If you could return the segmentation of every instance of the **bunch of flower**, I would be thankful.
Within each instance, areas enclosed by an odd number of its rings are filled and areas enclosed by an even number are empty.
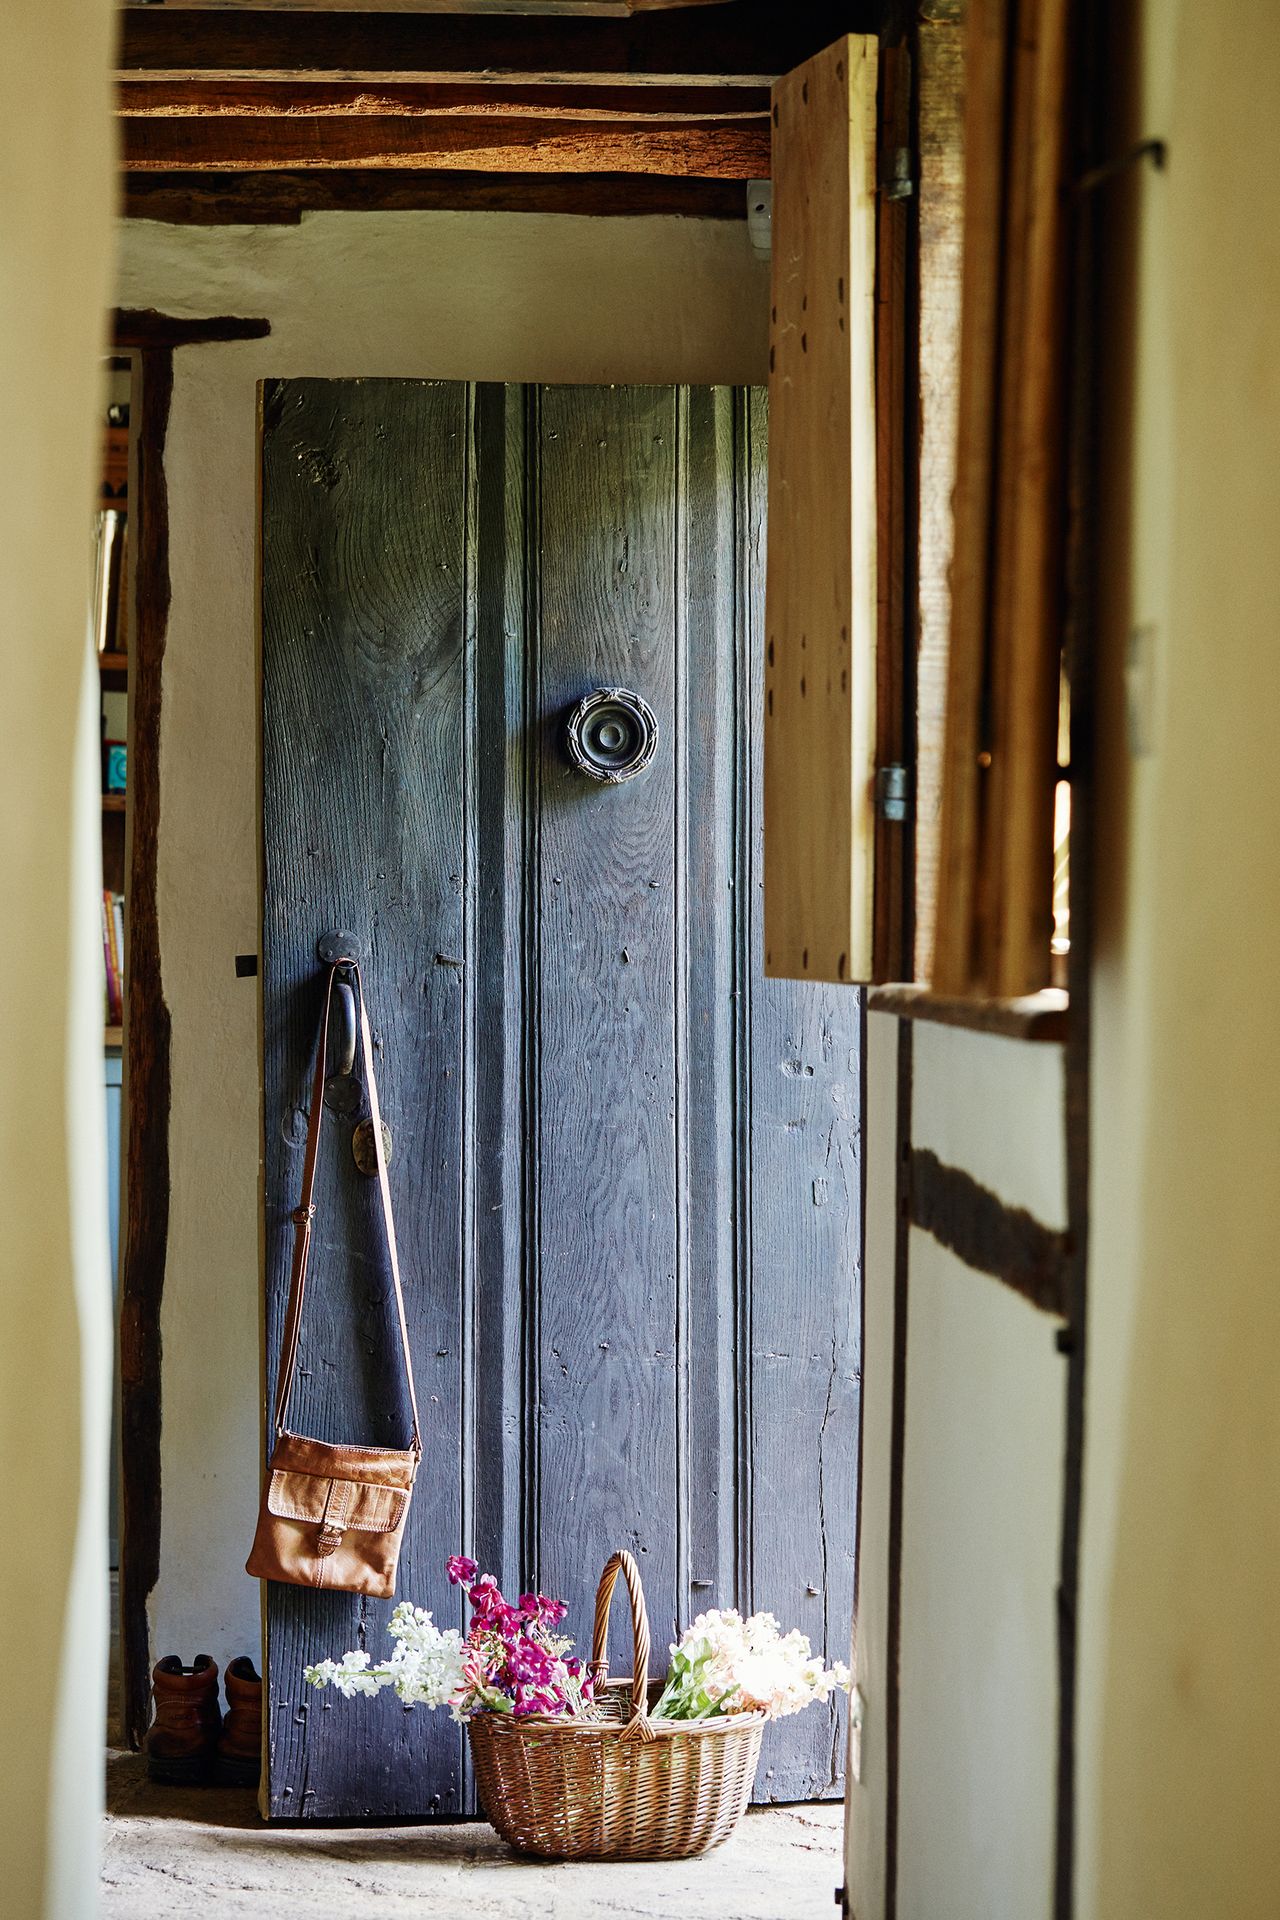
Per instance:
[[[572,1655],[573,1640],[554,1632],[568,1612],[564,1602],[539,1593],[523,1593],[515,1606],[508,1604],[491,1574],[478,1574],[476,1562],[467,1556],[452,1556],[445,1566],[451,1582],[464,1588],[474,1613],[466,1643],[479,1707],[515,1713],[581,1717],[593,1698],[594,1680],[582,1661]]]
[[[681,1721],[701,1720],[720,1714],[762,1710],[771,1719],[797,1712],[814,1701],[825,1701],[836,1687],[849,1688],[850,1670],[838,1661],[830,1670],[813,1653],[807,1636],[795,1629],[784,1636],[774,1615],[760,1612],[745,1619],[733,1609],[699,1615],[671,1651],[671,1667],[665,1688],[652,1716]]]
[[[478,1575],[476,1561],[458,1554],[445,1563],[450,1583],[464,1587],[474,1613],[466,1639],[455,1629],[438,1629],[430,1613],[405,1602],[395,1608],[388,1628],[397,1646],[388,1661],[375,1665],[365,1651],[348,1652],[340,1661],[326,1660],[306,1669],[304,1678],[318,1688],[331,1684],[347,1698],[392,1687],[404,1704],[447,1705],[457,1721],[482,1711],[581,1717],[590,1709],[595,1679],[571,1653],[572,1641],[554,1633],[567,1611],[564,1603],[539,1593],[523,1593],[515,1606],[506,1601],[492,1575]]]

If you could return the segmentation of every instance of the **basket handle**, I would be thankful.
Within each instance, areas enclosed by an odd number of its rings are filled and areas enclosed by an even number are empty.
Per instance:
[[[633,1556],[625,1549],[613,1554],[605,1566],[597,1589],[593,1633],[591,1671],[599,1680],[606,1677],[609,1610],[618,1574],[622,1573],[630,1600],[633,1634],[632,1718],[626,1730],[643,1739],[652,1738],[648,1723],[648,1673],[651,1644],[650,1627],[639,1569]]]

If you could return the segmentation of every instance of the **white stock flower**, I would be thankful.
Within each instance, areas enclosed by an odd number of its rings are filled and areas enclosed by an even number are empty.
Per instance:
[[[396,1644],[390,1660],[372,1667],[367,1652],[350,1651],[338,1662],[327,1660],[305,1669],[305,1679],[319,1688],[331,1684],[346,1698],[357,1694],[371,1695],[391,1686],[405,1705],[423,1704],[429,1706],[448,1704],[463,1684],[462,1635],[455,1629],[438,1630],[429,1612],[402,1601],[394,1610],[388,1629]]]
[[[813,1653],[807,1636],[796,1629],[783,1636],[775,1616],[761,1611],[745,1620],[736,1610],[712,1610],[697,1617],[672,1651],[671,1674],[657,1710],[659,1715],[679,1719],[701,1719],[713,1714],[749,1710],[780,1717],[800,1710],[815,1700],[825,1701],[837,1686],[849,1686],[849,1670],[839,1663],[828,1670]]]

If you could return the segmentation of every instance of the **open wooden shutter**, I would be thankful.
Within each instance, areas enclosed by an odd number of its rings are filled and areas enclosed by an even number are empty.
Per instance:
[[[951,613],[936,932],[931,985],[941,995],[1002,998],[1024,995],[1050,983],[1053,900],[1054,820],[1062,622],[1062,550],[1065,522],[1062,400],[1066,389],[1064,297],[1066,218],[1064,167],[1068,0],[971,0],[968,19],[962,303]]]
[[[876,472],[874,334],[876,40],[848,35],[779,80],[773,91],[772,299],[766,620],[764,965],[771,976],[849,982],[872,980],[876,745]]]

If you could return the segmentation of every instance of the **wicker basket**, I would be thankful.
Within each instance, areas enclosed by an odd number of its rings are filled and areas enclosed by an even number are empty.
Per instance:
[[[592,1655],[600,1717],[589,1721],[539,1716],[478,1715],[467,1722],[477,1786],[484,1812],[502,1837],[520,1851],[555,1858],[676,1858],[698,1854],[724,1841],[735,1828],[749,1800],[759,1756],[764,1714],[747,1712],[698,1723],[651,1721],[648,1708],[661,1686],[648,1680],[650,1631],[638,1568],[630,1553],[616,1552],[604,1569],[597,1592]],[[633,1677],[610,1682],[607,1678],[607,1632],[609,1607],[618,1572],[622,1571],[631,1603],[634,1643]]]

